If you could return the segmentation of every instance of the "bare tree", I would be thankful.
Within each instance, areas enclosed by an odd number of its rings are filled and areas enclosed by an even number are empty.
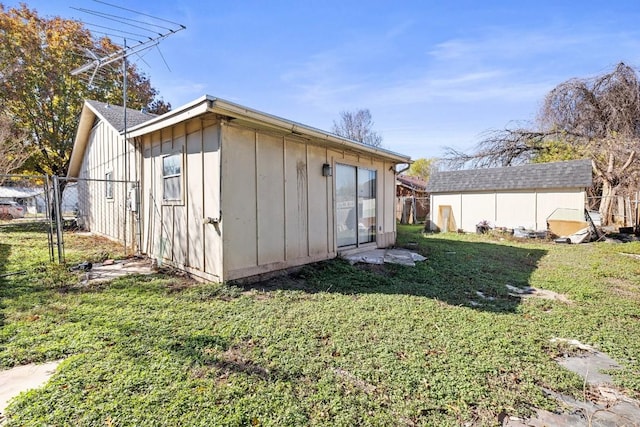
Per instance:
[[[601,201],[599,209],[604,221],[611,217],[612,199],[624,189],[637,188],[640,178],[640,165],[635,161],[640,144],[640,83],[636,70],[620,62],[610,73],[587,79],[574,78],[560,84],[547,95],[538,117],[535,129],[521,127],[489,132],[480,142],[473,153],[467,154],[448,148],[446,159],[450,166],[459,167],[468,164],[477,167],[506,166],[534,161],[565,160],[569,158],[591,158],[596,179],[596,188],[601,189]]]
[[[371,114],[368,109],[361,109],[354,112],[348,111],[344,111],[340,113],[340,122],[333,121],[333,125],[332,132],[340,136],[359,142],[379,148],[382,144],[382,137],[372,129],[373,123]]]

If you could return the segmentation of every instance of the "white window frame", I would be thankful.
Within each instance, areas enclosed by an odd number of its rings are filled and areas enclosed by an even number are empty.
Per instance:
[[[105,198],[108,200],[113,200],[114,198],[114,188],[113,171],[109,171],[105,173]]]
[[[162,199],[164,204],[182,204],[184,197],[184,177],[183,173],[184,169],[184,154],[180,151],[167,154],[161,157],[161,169],[162,191]],[[178,183],[178,189],[179,193],[177,196],[169,195],[172,197],[167,197],[167,180],[176,180]],[[166,173],[165,166],[166,168],[165,161],[170,158],[178,158],[179,171],[167,171],[171,173]]]

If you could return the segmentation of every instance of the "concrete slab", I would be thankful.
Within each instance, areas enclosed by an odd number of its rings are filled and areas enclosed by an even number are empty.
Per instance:
[[[133,274],[152,274],[154,271],[152,267],[152,263],[150,259],[142,258],[130,258],[132,259],[117,260],[100,264],[93,264],[92,268],[86,272],[85,278],[82,282],[82,284],[89,284],[97,282],[105,282],[120,277]]]
[[[419,254],[405,249],[374,249],[370,250],[360,251],[344,254],[341,256],[352,264],[360,263],[375,264],[382,265],[380,264],[388,263],[399,264],[409,266],[415,266],[415,262],[420,262],[426,260],[426,258]]]
[[[608,374],[602,371],[614,369],[621,369],[621,366],[607,355],[601,352],[595,351],[580,356],[568,357],[564,357],[557,360],[560,365],[573,372],[581,376],[587,383],[592,385],[613,384],[613,378]]]
[[[527,287],[521,288],[517,287],[507,284],[506,287],[509,291],[509,295],[520,298],[528,298],[530,297],[553,300],[556,300],[567,303],[572,302],[565,295],[559,294],[553,291],[549,290],[540,289],[532,287]]]
[[[16,367],[6,370],[0,372],[0,425],[4,417],[4,413],[10,401],[22,392],[39,387],[45,384],[54,373],[61,361],[59,360],[41,364],[30,364]]]
[[[563,367],[581,376],[590,387],[588,396],[581,400],[546,389],[542,389],[546,395],[555,399],[562,405],[563,411],[557,413],[536,409],[536,415],[529,419],[509,418],[503,422],[502,427],[536,427],[541,426],[576,427],[610,427],[631,426],[640,427],[640,402],[625,395],[620,391],[608,386],[613,383],[613,378],[602,370],[621,369],[620,365],[613,359],[589,345],[573,340],[554,338],[551,342],[563,342],[582,351],[579,356],[564,357],[555,360]]]

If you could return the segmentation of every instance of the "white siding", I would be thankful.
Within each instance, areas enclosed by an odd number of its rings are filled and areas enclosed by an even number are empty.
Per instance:
[[[488,221],[492,224],[496,223],[497,219],[496,204],[496,197],[495,193],[470,193],[461,195],[461,212],[458,217],[459,221],[457,227],[466,230],[475,230],[476,225],[482,221]]]
[[[437,226],[440,231],[455,231],[461,223],[462,217],[462,213],[461,194],[432,194],[431,210],[430,214],[432,223],[433,226]],[[445,225],[441,216],[441,212],[446,208],[451,208],[450,216],[449,229],[445,230]]]
[[[561,189],[550,192],[542,192],[538,193],[537,211],[538,228],[546,228],[546,219],[558,208],[563,208],[584,209],[586,200],[586,192],[583,190],[564,190]]]
[[[284,162],[283,138],[269,135],[257,135],[256,159],[257,175],[257,203],[256,207],[257,227],[257,243],[258,265],[268,264],[285,260],[285,223]]]
[[[79,175],[78,188],[78,215],[81,225],[89,231],[122,242],[132,249],[133,239],[133,224],[131,212],[127,210],[127,200],[129,187],[123,182],[114,182],[113,187],[112,199],[107,197],[105,180],[109,172],[112,180],[121,181],[128,179],[130,174],[124,168],[133,169],[134,153],[132,146],[126,143],[116,130],[105,122],[99,121],[91,131]],[[128,156],[127,163],[124,156]]]
[[[516,191],[512,192],[501,192],[496,194],[497,217],[494,226],[513,228],[525,227],[525,229],[540,230],[546,229],[545,223],[539,224],[536,220],[536,216],[537,192]]]
[[[456,227],[468,232],[474,232],[476,225],[482,221],[486,220],[496,227],[517,228],[522,227],[535,230],[543,230],[547,228],[546,219],[555,209],[560,208],[583,209],[585,205],[585,191],[581,189],[545,189],[543,190],[464,193],[442,194],[432,194],[430,218],[434,226],[442,229],[444,225],[440,214],[444,206],[451,207],[454,222]]]
[[[223,187],[222,194],[222,220],[224,256],[224,271],[227,272],[252,267],[257,265],[258,256],[257,251],[257,210],[256,169],[256,135],[253,131],[226,126],[223,131],[222,148],[224,152],[222,160]]]

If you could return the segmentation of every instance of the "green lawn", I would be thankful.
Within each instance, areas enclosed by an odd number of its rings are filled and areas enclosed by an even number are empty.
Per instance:
[[[518,242],[485,235],[422,235],[419,227],[400,227],[398,245],[414,244],[429,259],[414,268],[401,266],[352,266],[338,259],[306,267],[297,274],[242,288],[213,284],[200,284],[169,275],[137,276],[86,288],[78,287],[76,274],[54,266],[41,267],[32,261],[48,255],[20,243],[30,236],[0,229],[0,253],[7,271],[28,271],[0,279],[0,367],[65,358],[54,377],[45,387],[20,395],[9,409],[13,425],[201,426],[366,425],[497,425],[499,415],[528,415],[534,407],[557,408],[557,403],[544,397],[541,387],[580,397],[584,395],[582,379],[559,367],[552,359],[573,349],[549,341],[555,337],[576,339],[605,351],[625,367],[614,375],[617,387],[640,398],[640,260],[620,253],[640,254],[640,243],[561,245],[540,241]],[[119,251],[89,237],[67,237],[67,260],[101,259]],[[563,293],[571,302],[510,297],[506,284],[518,287],[532,286]],[[90,255],[83,252],[82,247],[92,247]]]

